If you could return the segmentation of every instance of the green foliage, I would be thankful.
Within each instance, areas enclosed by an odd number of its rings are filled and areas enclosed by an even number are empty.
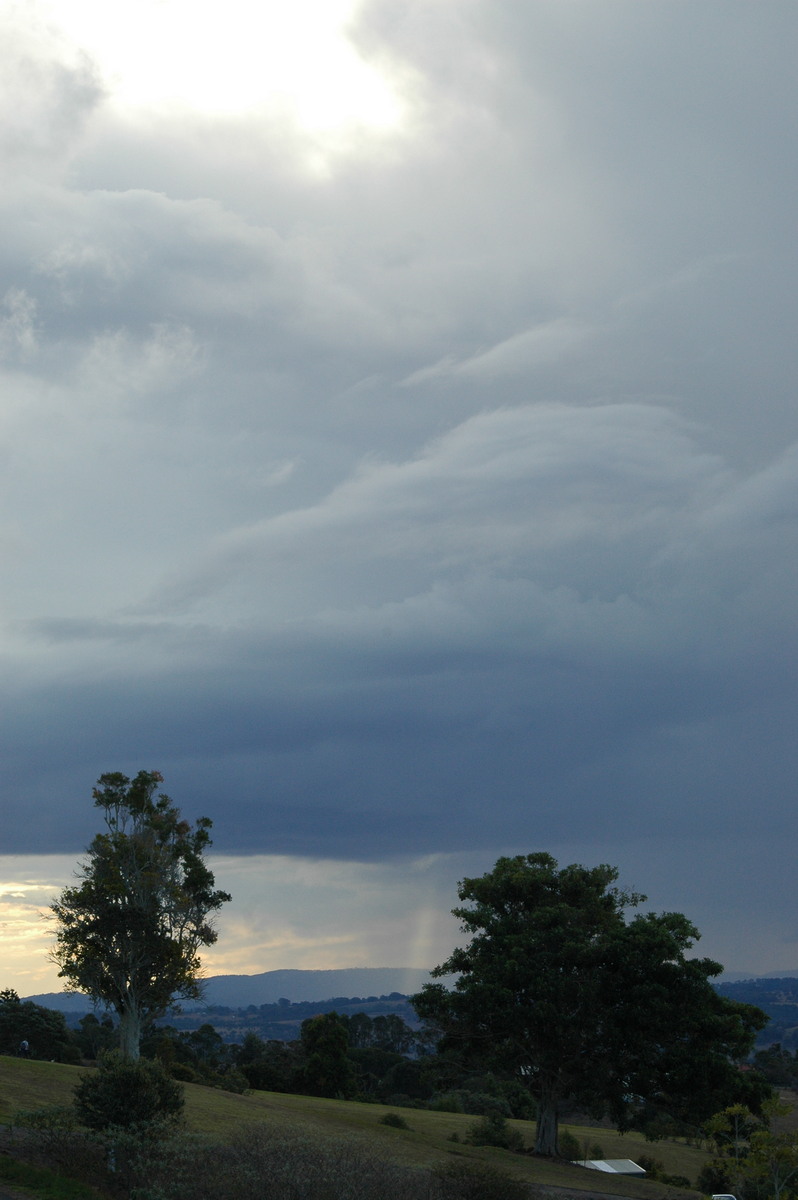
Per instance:
[[[474,1145],[484,1145],[493,1146],[519,1153],[525,1150],[524,1139],[520,1132],[509,1124],[503,1115],[495,1111],[486,1114],[478,1121],[470,1126],[465,1136],[465,1142]]]
[[[376,1122],[383,1111],[369,1105],[286,1095],[278,1098],[258,1093],[242,1098],[208,1088],[186,1087],[185,1126],[214,1140],[216,1146],[205,1149],[201,1143],[177,1154],[175,1170],[178,1177],[185,1162],[185,1176],[180,1184],[181,1200],[193,1194],[197,1200],[243,1200],[286,1195],[296,1200],[287,1186],[269,1192],[265,1176],[259,1193],[252,1193],[257,1179],[248,1182],[246,1172],[255,1165],[257,1155],[248,1153],[236,1165],[226,1157],[225,1143],[248,1122],[258,1122],[264,1143],[283,1145],[284,1135],[303,1134],[302,1146],[291,1144],[298,1172],[304,1172],[301,1160],[319,1150],[326,1162],[324,1147],[354,1138],[372,1155],[379,1155],[384,1161],[386,1186],[381,1193],[361,1193],[369,1200],[376,1194],[382,1200],[394,1200],[404,1193],[391,1186],[391,1162],[413,1167],[416,1182],[413,1200],[436,1200],[436,1190],[430,1191],[429,1172],[436,1162],[451,1160],[505,1162],[505,1168],[532,1185],[571,1186],[575,1170],[557,1160],[508,1155],[505,1151],[453,1143],[446,1139],[453,1130],[463,1135],[474,1117],[444,1117],[427,1111],[394,1109],[405,1116],[414,1129],[403,1132],[382,1127]],[[48,1096],[60,1103],[70,1104],[73,1086],[82,1073],[74,1068],[7,1058],[0,1066],[5,1086],[0,1091],[0,1116],[7,1123],[10,1119],[9,1097],[14,1095],[18,1107],[32,1108],[48,1102]],[[683,1145],[663,1145],[656,1155],[664,1160],[667,1170],[695,1178],[705,1156],[699,1149]],[[636,1157],[641,1145],[639,1139],[621,1141],[616,1133],[587,1128],[573,1131],[593,1142],[600,1136],[610,1157]],[[165,1161],[157,1179],[147,1169],[134,1186],[171,1187],[172,1164]],[[331,1195],[320,1194],[324,1200],[352,1200],[353,1194],[331,1186]],[[159,1148],[144,1137],[144,1152],[155,1157]],[[120,1137],[115,1129],[105,1136],[117,1144]],[[105,1175],[96,1176],[97,1186],[104,1186]],[[14,1141],[24,1141],[21,1131]],[[167,1143],[183,1141],[167,1137]],[[356,1162],[350,1164],[354,1175]]]
[[[516,1115],[501,1094],[474,1091],[469,1088],[456,1088],[446,1092],[436,1093],[426,1106],[435,1111],[461,1113],[480,1116],[495,1113],[507,1117]]]
[[[645,1170],[648,1178],[674,1187],[687,1188],[692,1188],[691,1181],[682,1175],[672,1174],[666,1172],[663,1162],[646,1155],[638,1155],[636,1157],[637,1164]]]
[[[735,1193],[740,1190],[744,1174],[743,1161],[750,1151],[750,1140],[753,1134],[764,1125],[763,1118],[754,1115],[745,1105],[735,1104],[713,1115],[704,1127],[704,1133],[714,1142],[718,1158],[726,1157],[730,1160],[727,1174],[731,1177],[727,1187],[732,1187]]]
[[[93,1013],[88,1013],[80,1019],[75,1035],[76,1040],[84,1058],[95,1060],[103,1053],[116,1048],[118,1044],[118,1032],[110,1016],[106,1014],[100,1019]]]
[[[26,1142],[29,1151],[36,1160],[50,1166],[57,1166],[71,1173],[78,1173],[87,1156],[86,1138],[78,1130],[74,1105],[50,1105],[37,1109],[16,1111],[11,1120],[16,1138],[20,1131],[28,1135]]]
[[[579,1161],[582,1156],[581,1149],[578,1140],[573,1133],[568,1130],[558,1130],[557,1148],[557,1152],[560,1157],[569,1161]]]
[[[432,973],[437,976],[457,975],[453,988],[430,983],[413,1000],[418,1014],[439,1032],[441,1049],[489,1064],[523,1082],[537,1103],[536,1152],[555,1155],[559,1107],[567,1100],[597,1116],[609,1113],[620,1127],[650,1122],[664,1112],[671,1118],[698,1124],[723,1103],[741,1098],[748,1086],[731,1061],[746,1055],[766,1018],[758,1009],[721,998],[710,981],[722,968],[710,960],[686,957],[699,935],[691,923],[679,913],[625,915],[645,898],[616,888],[617,870],[605,865],[589,869],[575,864],[561,869],[550,855],[542,853],[500,859],[489,874],[461,881],[457,895],[468,904],[453,910],[471,940]],[[644,1097],[643,1106],[630,1098]]]
[[[729,1194],[732,1184],[728,1162],[717,1159],[713,1159],[702,1167],[696,1180],[696,1189],[706,1195],[721,1194]]]
[[[755,1130],[750,1134],[748,1153],[739,1165],[743,1178],[757,1190],[765,1190],[773,1200],[779,1200],[782,1196],[792,1194],[798,1181],[798,1133],[794,1130],[779,1130],[772,1126],[791,1111],[791,1107],[776,1100],[772,1100],[762,1107],[766,1125]]]
[[[526,1184],[506,1172],[488,1165],[466,1163],[458,1161],[444,1164],[433,1171],[436,1187],[432,1193],[436,1200],[530,1200],[530,1190]]]
[[[778,1042],[767,1048],[759,1051],[754,1056],[753,1062],[756,1068],[769,1084],[775,1087],[795,1088],[798,1078],[798,1059]]]
[[[350,1098],[355,1094],[356,1088],[353,1066],[348,1056],[348,1038],[346,1024],[336,1012],[318,1015],[303,1022],[301,1028],[301,1038],[306,1057],[303,1072],[303,1077],[308,1094],[320,1096]]]
[[[141,1055],[159,1060],[174,1079],[239,1093],[245,1092],[251,1085],[238,1066],[240,1048],[224,1042],[221,1036],[211,1024],[203,1023],[198,1029],[186,1032],[179,1032],[170,1026],[155,1027],[142,1040]],[[254,1038],[261,1046],[260,1039]]]
[[[652,1179],[662,1179],[664,1171],[664,1166],[662,1162],[644,1154],[636,1156],[636,1162],[642,1169],[646,1171],[647,1176]]]
[[[332,1200],[341,1196],[349,1200],[430,1200],[428,1179],[422,1172],[377,1158],[363,1143],[348,1137],[330,1140],[322,1136],[309,1137],[296,1131],[277,1133],[262,1124],[242,1129],[231,1143],[222,1146],[177,1136],[155,1144],[139,1141],[136,1153],[126,1156],[126,1185],[132,1200],[208,1200],[261,1200],[265,1197],[289,1197],[293,1200]]]
[[[76,1061],[77,1049],[74,1037],[67,1025],[64,1014],[38,1005],[31,1001],[21,1001],[14,989],[4,989],[0,994],[0,1054],[16,1055],[22,1040],[29,1042],[29,1057],[61,1062]]]
[[[392,1112],[384,1114],[379,1120],[379,1123],[389,1127],[407,1130],[411,1128],[405,1119],[399,1114]]]
[[[432,1097],[427,1106],[432,1111],[465,1114],[464,1100],[465,1092],[461,1091],[450,1091],[452,1092],[438,1093]]]
[[[239,1069],[251,1089],[281,1092],[301,1092],[304,1058],[299,1048],[294,1045],[274,1040],[264,1041],[253,1033],[248,1033],[235,1059]]]
[[[132,781],[120,773],[103,774],[93,792],[95,805],[104,811],[107,832],[96,835],[89,848],[89,858],[80,867],[81,883],[65,889],[51,908],[57,922],[56,945],[53,956],[68,987],[114,1007],[120,1019],[121,1048],[126,1057],[137,1057],[143,1027],[169,1009],[175,996],[199,996],[199,948],[217,940],[210,918],[230,896],[214,888],[214,877],[202,857],[210,842],[210,819],[200,818],[193,829],[170,799],[156,790],[162,779],[160,773],[141,771]]]
[[[431,1095],[432,1090],[425,1073],[423,1064],[406,1058],[402,1058],[392,1064],[383,1075],[379,1085],[379,1093],[383,1098],[396,1094],[401,1094],[413,1101],[423,1101]]]
[[[78,1181],[56,1174],[53,1170],[19,1161],[7,1154],[2,1154],[0,1158],[0,1181],[8,1185],[22,1188],[36,1200],[95,1200],[96,1194],[92,1188]]]
[[[75,1110],[81,1123],[90,1129],[127,1128],[158,1123],[166,1124],[175,1122],[182,1112],[184,1101],[183,1090],[179,1083],[171,1078],[160,1063],[143,1059],[133,1060],[123,1058],[117,1051],[107,1055],[101,1062],[99,1068],[83,1076],[75,1089]]]
[[[202,1085],[204,1081],[202,1075],[195,1068],[184,1062],[173,1062],[166,1068],[173,1079],[185,1083],[191,1083]]]

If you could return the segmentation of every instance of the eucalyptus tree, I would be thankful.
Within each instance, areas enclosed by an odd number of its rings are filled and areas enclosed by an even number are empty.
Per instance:
[[[51,908],[56,924],[56,942],[52,956],[69,991],[82,992],[116,1010],[120,1024],[120,1047],[123,1058],[138,1059],[141,1038],[146,1026],[169,1010],[179,998],[197,998],[200,994],[200,948],[213,944],[218,937],[211,918],[231,896],[215,887],[214,876],[203,857],[210,843],[211,820],[202,816],[192,827],[168,796],[157,791],[163,777],[156,771],[140,771],[132,780],[120,773],[102,774],[93,791],[94,804],[103,811],[106,830],[96,835],[88,848],[88,857],[79,867],[77,884],[64,889]]]

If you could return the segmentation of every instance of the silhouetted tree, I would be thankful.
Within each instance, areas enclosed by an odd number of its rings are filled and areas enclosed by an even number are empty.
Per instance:
[[[539,853],[500,859],[490,873],[460,882],[458,896],[469,905],[452,910],[472,939],[432,973],[438,976],[457,975],[453,988],[429,983],[413,1001],[420,1016],[438,1026],[443,1046],[496,1065],[524,1082],[537,1103],[536,1152],[556,1155],[558,1116],[563,1101],[575,1102],[597,1115],[609,1112],[621,1127],[662,1113],[698,1124],[724,1104],[751,1097],[733,1060],[746,1056],[767,1018],[759,1009],[720,997],[710,982],[723,968],[710,960],[686,958],[699,934],[683,914],[637,915],[627,922],[626,911],[646,898],[616,888],[617,870],[605,865],[589,869],[576,864],[560,869],[551,855]]]
[[[156,793],[163,777],[157,772],[140,771],[132,781],[121,773],[103,774],[93,792],[95,806],[103,810],[107,832],[96,835],[80,868],[81,883],[65,889],[51,908],[57,923],[56,947],[52,955],[69,990],[83,992],[114,1007],[120,1019],[120,1049],[125,1058],[137,1058],[144,1026],[167,1011],[177,997],[199,996],[200,947],[214,943],[217,935],[209,919],[231,896],[214,888],[214,876],[202,857],[210,842],[211,820],[201,817],[193,829],[167,795]]]

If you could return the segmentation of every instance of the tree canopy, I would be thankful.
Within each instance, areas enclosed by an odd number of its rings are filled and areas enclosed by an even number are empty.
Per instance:
[[[667,1119],[699,1123],[723,1105],[744,1097],[751,1104],[751,1088],[734,1063],[749,1052],[756,1032],[768,1019],[758,1008],[721,998],[710,982],[723,968],[711,960],[686,957],[700,935],[681,913],[626,915],[646,898],[616,887],[618,872],[608,864],[590,868],[575,864],[561,868],[548,853],[499,859],[492,872],[460,882],[457,895],[469,905],[452,909],[471,940],[432,972],[435,977],[456,975],[453,987],[430,983],[413,999],[418,1014],[439,1029],[442,1047],[491,1063],[523,1082],[537,1102],[536,1153],[556,1155],[558,1114],[563,1104],[579,1105],[596,1116],[610,1114],[621,1128]]]
[[[95,806],[103,810],[107,830],[95,836],[88,849],[88,859],[79,866],[79,884],[65,889],[51,907],[57,926],[53,957],[68,988],[113,1006],[120,1019],[120,1043],[123,1056],[137,1059],[144,1026],[170,1009],[176,998],[199,996],[200,948],[214,943],[217,935],[210,918],[231,896],[215,888],[215,878],[202,857],[210,843],[211,820],[203,817],[192,828],[169,797],[156,791],[163,778],[158,772],[140,771],[133,780],[120,773],[103,774],[93,791]]]
[[[24,1039],[28,1044],[30,1057],[60,1061],[71,1061],[79,1055],[72,1034],[68,1027],[64,1014],[45,1008],[29,1000],[22,1001],[14,989],[3,989],[0,993],[0,1054],[10,1055],[18,1053],[20,1045]]]

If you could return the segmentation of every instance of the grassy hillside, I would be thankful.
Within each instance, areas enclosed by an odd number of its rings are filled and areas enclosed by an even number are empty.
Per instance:
[[[186,1084],[186,1121],[191,1129],[221,1141],[247,1124],[267,1122],[276,1131],[286,1128],[327,1137],[352,1136],[367,1140],[372,1151],[408,1165],[427,1167],[453,1157],[493,1163],[533,1183],[585,1191],[658,1200],[679,1195],[677,1190],[655,1182],[607,1175],[485,1147],[471,1147],[462,1142],[475,1117],[417,1110],[392,1110],[375,1105],[255,1091],[243,1096]],[[78,1067],[0,1057],[0,1122],[8,1124],[17,1110],[69,1103],[74,1085],[82,1072]],[[708,1156],[693,1148],[672,1142],[648,1143],[639,1135],[621,1135],[605,1129],[568,1126],[584,1146],[599,1142],[608,1158],[636,1158],[642,1153],[662,1161],[666,1172],[694,1179]],[[409,1131],[381,1126],[379,1118],[389,1111],[399,1111],[410,1127]],[[529,1144],[535,1131],[527,1122],[513,1122]]]

